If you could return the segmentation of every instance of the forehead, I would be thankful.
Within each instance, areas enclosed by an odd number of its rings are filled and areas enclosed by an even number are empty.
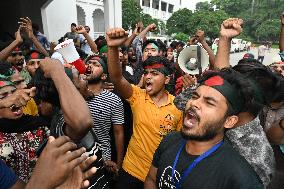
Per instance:
[[[91,59],[86,63],[96,65],[101,65],[98,60],[92,59]]]
[[[196,90],[196,93],[201,97],[205,98],[209,98],[213,99],[219,104],[226,104],[226,98],[217,90],[211,87],[203,85],[199,86]]]
[[[151,68],[146,68],[148,69],[144,69],[144,73],[153,73],[154,72],[159,74],[164,75],[164,74],[155,69]]]
[[[150,43],[146,45],[145,50],[148,49],[156,49],[158,47],[154,45],[156,44]]]
[[[30,59],[28,62],[28,64],[35,63],[35,62],[39,62],[43,59]]]
[[[1,88],[0,89],[0,94],[3,94],[9,92],[13,92],[17,89],[13,86],[5,86]]]

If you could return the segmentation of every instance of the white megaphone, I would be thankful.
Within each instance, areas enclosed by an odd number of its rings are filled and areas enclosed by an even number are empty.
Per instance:
[[[178,57],[178,62],[179,66],[185,73],[193,75],[200,74],[205,70],[209,63],[209,57],[205,49],[204,48],[198,45],[191,45],[191,46],[184,48],[180,53]]]
[[[72,39],[69,39],[57,45],[54,49],[55,50],[60,53],[67,62],[68,63],[75,66],[75,68],[80,72],[78,73],[83,74],[86,72],[86,68],[84,63],[81,59],[75,47],[74,43]]]

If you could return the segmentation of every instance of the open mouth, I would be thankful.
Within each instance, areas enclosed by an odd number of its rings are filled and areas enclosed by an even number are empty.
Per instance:
[[[149,80],[145,82],[145,88],[148,92],[152,90],[153,89],[152,82]]]
[[[23,112],[21,107],[17,107],[14,105],[10,107],[11,110],[15,116],[20,116]]]
[[[186,112],[184,119],[184,126],[189,127],[187,128],[192,128],[198,125],[199,121],[200,121],[200,117],[198,115],[194,110],[190,109]]]
[[[92,70],[90,66],[88,66],[86,70],[85,75],[88,76],[92,74]]]

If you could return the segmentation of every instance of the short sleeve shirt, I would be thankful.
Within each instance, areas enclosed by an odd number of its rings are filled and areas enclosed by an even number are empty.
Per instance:
[[[129,143],[126,155],[123,163],[123,167],[128,173],[142,181],[144,181],[149,170],[152,161],[153,155],[157,147],[164,136],[173,131],[180,130],[182,123],[182,112],[177,109],[173,103],[174,97],[168,93],[168,101],[163,105],[159,107],[155,104],[146,92],[147,91],[136,86],[132,85],[133,93],[131,97],[127,100],[130,104],[132,110],[133,116],[133,133]]]

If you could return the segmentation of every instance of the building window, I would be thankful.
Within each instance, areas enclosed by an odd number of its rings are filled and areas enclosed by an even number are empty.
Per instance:
[[[150,7],[150,0],[142,0],[142,6]]]
[[[167,7],[167,3],[166,3],[162,1],[161,4],[161,10],[166,12]]]
[[[168,11],[169,13],[173,13],[174,5],[170,4],[169,3]]]
[[[153,0],[152,8],[159,10],[159,0]]]

